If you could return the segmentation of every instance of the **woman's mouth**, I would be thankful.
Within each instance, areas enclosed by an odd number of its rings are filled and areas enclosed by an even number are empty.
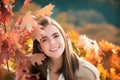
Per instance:
[[[55,52],[56,51],[61,47],[57,46],[59,47],[55,47],[49,50],[52,52]]]

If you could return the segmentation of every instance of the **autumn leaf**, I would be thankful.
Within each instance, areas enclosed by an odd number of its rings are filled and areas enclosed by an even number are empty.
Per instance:
[[[11,28],[10,27],[12,24],[11,25],[12,21],[11,23],[12,19],[12,16],[8,15],[9,16],[5,16],[4,20],[5,18],[5,25],[7,28]]]
[[[105,40],[101,40],[103,41],[99,41],[99,44],[101,48],[103,51],[107,51],[111,49],[114,49],[115,47],[115,45]]]
[[[71,32],[67,32],[67,34],[70,38],[72,42],[76,45],[78,42],[79,38],[79,34],[78,33],[74,31],[69,31]]]
[[[0,20],[1,22],[5,22],[6,14],[8,17],[8,12],[6,8],[4,7],[2,8],[0,8]]]
[[[100,55],[98,53],[100,52],[98,52],[100,49],[99,45],[97,44],[96,40],[89,39],[86,35],[81,35],[79,38],[79,42],[77,43],[77,47],[83,47],[81,48],[88,50],[86,51],[92,53],[90,52],[94,51],[95,55],[96,56]]]
[[[8,4],[9,2],[9,0],[2,0],[2,1],[4,4]]]
[[[18,42],[20,37],[18,33],[14,31],[10,30],[12,31],[8,31],[6,34],[9,42],[9,46],[14,46],[12,45],[16,46],[15,45],[20,48],[20,44]],[[15,36],[12,36],[13,35]]]
[[[37,21],[35,19],[37,18],[30,13],[32,12],[28,12],[23,16],[21,25],[19,26],[22,28],[24,28],[30,31],[31,33],[32,29],[32,26],[37,24]]]
[[[119,65],[120,61],[120,57],[119,56],[114,54],[114,55],[111,56],[109,62],[110,60],[110,66],[111,66],[117,70],[118,71],[120,71],[120,63]]]
[[[8,4],[10,2],[14,3],[16,1],[14,0],[3,0],[1,1],[5,4]]]
[[[0,3],[0,25],[7,27],[10,27],[11,25],[12,18],[14,15],[14,13],[12,12],[14,0],[2,0],[4,1]]]
[[[51,4],[48,5],[43,8],[39,10],[34,12],[29,12],[31,11],[27,12],[24,16],[23,14],[22,21],[22,22],[20,26],[21,28],[25,28],[29,31],[31,32],[33,29],[33,27],[38,26],[39,26],[38,23],[39,22],[37,21],[40,17],[41,19],[41,16],[50,16],[52,14],[51,10],[52,10],[54,6]]]
[[[7,9],[11,16],[15,16],[14,15],[13,11],[12,13],[13,5],[12,3],[14,3],[14,0],[3,0],[4,7]]]
[[[51,16],[52,12],[50,11],[53,10],[54,6],[55,5],[49,4],[48,5],[41,9],[32,13],[33,15],[37,17],[46,16]]]
[[[45,31],[41,29],[43,27],[40,25],[33,27],[33,29],[31,33],[31,37],[33,40],[37,39],[39,41],[41,37],[41,35],[44,35],[45,33]]]
[[[15,80],[22,80],[23,76],[27,73],[28,69],[26,65],[22,63],[19,63],[21,64],[17,67]]]
[[[34,65],[36,65],[36,63],[39,65],[41,65],[44,60],[45,60],[46,56],[44,54],[40,53],[36,54],[32,54],[30,57],[31,63]]]
[[[4,62],[10,59],[10,57],[12,57],[14,52],[9,48],[8,47],[8,41],[7,40],[3,40],[2,42],[0,55],[0,64],[6,63]],[[11,55],[10,56],[10,54],[11,54]]]

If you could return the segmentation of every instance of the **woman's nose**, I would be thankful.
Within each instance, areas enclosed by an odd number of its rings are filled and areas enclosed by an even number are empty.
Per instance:
[[[51,45],[54,45],[56,43],[55,40],[51,39],[50,42]]]

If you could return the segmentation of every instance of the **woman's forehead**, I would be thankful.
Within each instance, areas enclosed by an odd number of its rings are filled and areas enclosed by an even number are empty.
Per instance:
[[[48,26],[44,27],[43,31],[44,29],[45,33],[51,33],[56,32],[60,33],[60,31],[55,25],[49,24],[51,25],[46,25]]]
[[[41,33],[41,37],[38,38],[41,38],[46,37],[53,36],[53,34],[56,34],[54,33],[61,35],[62,35],[59,29],[54,25],[48,25],[46,26],[42,29],[43,33]]]

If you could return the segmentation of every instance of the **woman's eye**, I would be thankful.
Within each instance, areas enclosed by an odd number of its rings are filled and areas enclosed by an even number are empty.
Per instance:
[[[47,41],[47,39],[42,39],[41,42],[43,42]]]
[[[55,38],[59,37],[59,35],[54,35],[54,39]]]

